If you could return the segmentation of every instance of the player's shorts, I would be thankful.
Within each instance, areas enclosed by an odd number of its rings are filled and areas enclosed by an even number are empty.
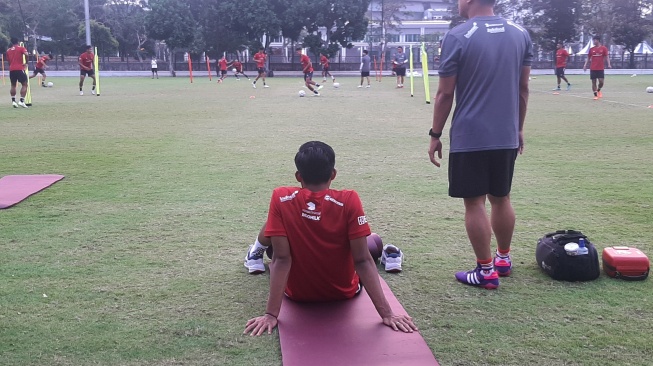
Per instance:
[[[227,70],[220,70],[220,73],[222,76],[227,75]]]
[[[262,74],[266,72],[266,68],[264,67],[258,67],[257,70],[259,74]]]
[[[86,76],[93,77],[94,75],[94,70],[92,69],[90,70],[80,70],[80,76]]]
[[[307,72],[309,73],[304,73],[304,79],[305,81],[310,80],[312,80],[314,72]]]
[[[15,71],[10,71],[10,81],[13,86],[17,83],[25,84],[26,83],[28,79],[26,73],[22,70],[13,70]]]
[[[590,78],[591,80],[600,79],[604,79],[605,75],[605,74],[604,70],[590,70]]]
[[[565,76],[565,68],[563,67],[557,67],[555,71],[555,75],[560,77]]]
[[[325,73],[329,73],[330,69],[330,66],[323,66],[323,72]]]
[[[158,73],[158,68],[152,68],[151,71],[153,73]]]
[[[361,77],[368,77],[370,76],[370,72],[368,71],[361,71]]]
[[[34,75],[40,74],[45,75],[45,70],[41,68],[35,68],[34,71]]]
[[[515,163],[518,153],[518,149],[503,149],[499,150],[491,150],[470,152],[450,153],[449,158],[449,196],[459,198],[472,198],[489,194],[496,197],[505,197],[510,193],[514,171]]]
[[[241,67],[240,69],[236,68],[236,72],[234,73],[241,73],[242,74],[243,73],[243,69]]]
[[[399,76],[405,76],[406,74],[406,68],[402,67],[397,67],[395,70],[396,75]]]

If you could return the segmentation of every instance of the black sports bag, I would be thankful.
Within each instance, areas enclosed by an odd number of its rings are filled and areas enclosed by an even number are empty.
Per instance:
[[[536,251],[536,260],[539,267],[552,278],[557,280],[572,281],[587,281],[594,280],[599,277],[600,273],[599,256],[595,247],[584,234],[578,231],[568,230],[561,230],[546,235],[538,240]],[[572,242],[578,243],[580,238],[584,238],[589,254],[572,256],[567,254],[564,248],[565,244]]]

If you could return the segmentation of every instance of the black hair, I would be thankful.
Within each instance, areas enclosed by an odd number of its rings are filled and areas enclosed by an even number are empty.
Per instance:
[[[298,47],[294,50],[297,51],[301,51],[304,50],[300,47]]]
[[[12,37],[11,40],[11,44],[14,45],[18,44],[19,42],[17,38],[16,37]]]
[[[368,50],[363,50],[362,52],[366,55],[369,53]]]
[[[323,142],[317,141],[310,141],[300,146],[299,150],[295,156],[295,164],[297,169],[301,176],[304,183],[314,185],[327,183],[331,178],[335,165],[335,152],[330,146]]]
[[[601,40],[600,36],[595,36],[594,35],[593,40],[596,40],[600,42]]]
[[[263,47],[259,47],[259,51],[263,51],[266,49]]]
[[[51,59],[53,59],[53,54],[51,53],[50,52],[47,56]]]
[[[86,51],[91,50],[92,50],[92,46],[90,45],[86,45],[85,48]]]

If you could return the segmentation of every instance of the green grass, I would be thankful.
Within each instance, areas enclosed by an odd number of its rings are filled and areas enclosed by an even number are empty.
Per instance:
[[[591,101],[587,76],[571,76],[574,91],[552,96],[553,76],[542,76],[532,82],[532,96],[526,130],[528,151],[518,160],[513,197],[518,216],[514,247],[515,273],[494,293],[455,284],[452,272],[473,266],[473,255],[464,231],[462,202],[448,197],[446,165],[438,170],[431,165],[426,154],[433,107],[425,104],[421,82],[412,100],[407,89],[396,91],[390,78],[368,90],[355,88],[355,78],[341,78],[341,89],[325,88],[323,98],[297,98],[301,78],[270,78],[271,89],[254,89],[245,81],[229,80],[221,86],[198,77],[191,86],[187,79],[103,78],[102,97],[78,96],[74,78],[52,78],[54,89],[34,89],[34,106],[29,110],[13,110],[5,98],[0,111],[0,175],[54,173],[67,175],[65,180],[11,209],[0,211],[0,365],[279,365],[281,361],[277,335],[253,338],[241,334],[246,320],[263,312],[269,276],[248,276],[241,264],[244,252],[265,219],[270,193],[275,186],[294,184],[293,156],[299,144],[312,139],[326,140],[337,151],[339,175],[334,187],[358,189],[373,229],[388,242],[399,244],[408,256],[402,275],[383,275],[421,329],[421,333],[443,365],[646,365],[653,357],[653,282],[631,283],[605,278],[585,284],[555,282],[540,272],[534,260],[535,240],[549,231],[564,228],[582,229],[600,248],[620,244],[635,245],[653,256],[653,168],[650,157],[653,143],[653,96],[643,90],[653,83],[653,77],[608,77],[603,101]]]

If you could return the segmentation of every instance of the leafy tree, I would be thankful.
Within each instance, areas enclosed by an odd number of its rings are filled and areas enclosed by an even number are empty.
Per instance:
[[[130,1],[122,0],[109,0],[105,6],[104,15],[104,19],[111,29],[116,38],[119,42],[119,52],[123,62],[126,55],[128,57],[134,54],[138,57],[139,61],[143,60],[141,49],[148,39],[145,24],[146,13],[145,9],[146,3],[141,0]]]
[[[118,48],[119,44],[113,35],[110,28],[101,23],[94,20],[90,21],[91,38],[93,43],[98,46],[99,51],[106,53],[115,52]],[[86,31],[84,23],[80,23],[78,29],[78,35],[79,39],[86,39]]]
[[[149,3],[151,10],[146,18],[146,27],[148,31],[148,35],[152,38],[165,41],[168,48],[171,52],[182,47],[188,47],[193,40],[195,33],[194,26],[195,22],[187,2],[175,0],[150,0]],[[175,77],[174,67],[172,57],[168,57],[171,75]]]
[[[541,40],[540,44],[547,50],[553,51],[558,43],[563,43],[571,40],[575,38],[577,34],[577,26],[580,15],[581,8],[581,4],[580,0],[527,0],[524,5],[531,11],[531,17],[528,25],[537,30],[534,38]]]
[[[653,4],[649,1],[637,0],[621,0],[613,6],[616,20],[613,32],[613,39],[615,43],[622,45],[630,52],[629,67],[635,69],[635,56],[634,51],[638,44],[644,40],[647,36],[651,34],[652,26],[652,22],[644,16],[646,10]]]
[[[343,47],[350,48],[353,46],[351,41],[363,38],[367,31],[368,21],[365,16],[369,5],[369,0],[319,0],[315,2],[317,12],[312,26],[308,27],[309,31],[321,27],[326,29],[327,42],[330,44],[338,44]]]
[[[370,3],[370,7],[372,12],[372,16],[370,20],[372,24],[372,37],[380,39],[381,43],[382,53],[385,53],[385,49],[387,42],[387,35],[389,30],[397,30],[402,21],[401,16],[405,7],[405,2],[402,0],[372,0]],[[373,16],[378,12],[378,17]]]

